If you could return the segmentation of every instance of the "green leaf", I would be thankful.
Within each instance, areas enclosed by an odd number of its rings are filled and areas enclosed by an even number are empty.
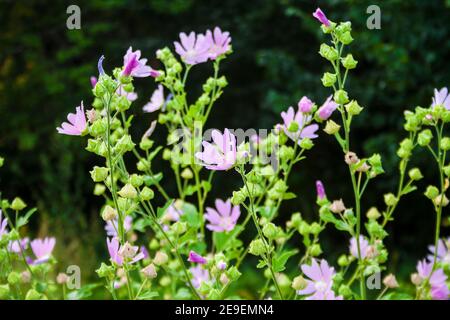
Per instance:
[[[263,260],[259,260],[259,262],[257,266],[255,267],[260,268],[264,268],[266,266],[266,262]]]
[[[283,200],[287,200],[294,199],[298,196],[296,194],[291,192],[288,192],[283,195]]]
[[[201,219],[200,215],[197,211],[197,209],[194,205],[185,202],[182,206],[182,210],[183,214],[181,215],[180,220],[187,223],[189,227],[195,228],[199,228],[201,225]]]
[[[17,229],[18,229],[23,226],[27,224],[29,220],[29,219],[37,210],[37,208],[33,208],[29,210],[28,210],[24,216],[20,217],[19,218],[17,222]]]
[[[402,195],[405,195],[418,189],[417,188],[417,187],[413,185],[408,185],[410,186],[406,186],[402,191]]]
[[[161,172],[154,175],[153,176],[149,175],[144,176],[144,182],[147,186],[151,186],[157,183],[162,180],[163,176],[163,172],[162,174]]]
[[[173,202],[174,201],[173,199],[169,199],[165,204],[163,207],[161,207],[157,208],[157,217],[160,218],[161,218],[168,208]]]
[[[139,300],[150,300],[155,297],[159,296],[159,294],[158,292],[149,290],[149,291],[144,292],[140,294],[137,298]]]
[[[290,257],[295,256],[293,255],[297,254],[298,250],[294,249],[294,250],[285,251],[280,253],[280,254],[275,255],[272,259],[272,263],[273,271],[276,272],[280,272],[284,270],[285,269],[285,265]]]
[[[68,300],[79,300],[88,298],[93,295],[93,290],[103,285],[99,283],[93,283],[95,284],[90,284],[82,286],[80,289],[73,291],[69,292],[67,295]]]
[[[234,248],[236,243],[235,241],[235,237],[238,233],[242,231],[243,227],[241,226],[236,226],[232,231],[228,232],[214,232],[213,236],[217,252],[221,252],[231,248]]]
[[[158,146],[155,150],[151,152],[147,158],[148,161],[150,162],[163,148],[162,146]]]
[[[185,188],[184,193],[185,195],[190,196],[194,194],[199,188],[199,186],[197,185],[189,185]]]

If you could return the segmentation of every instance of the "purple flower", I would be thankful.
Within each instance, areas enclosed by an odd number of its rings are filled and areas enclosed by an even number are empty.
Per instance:
[[[212,137],[214,144],[212,144],[206,141],[202,141],[203,148],[203,152],[196,152],[195,157],[202,161],[205,167],[210,170],[227,170],[231,168],[235,164],[236,160],[236,137],[227,129],[225,129],[223,135],[217,130],[212,130]]]
[[[430,291],[432,299],[437,300],[449,299],[450,292],[446,283],[447,277],[444,272],[443,269],[439,268],[433,271],[433,262],[427,262],[426,259],[418,262],[417,266],[417,270],[418,274],[422,280],[429,279],[429,283],[431,287],[431,291]]]
[[[97,68],[98,66],[99,76],[106,74],[105,73],[103,67],[103,61],[105,58],[103,54],[99,59],[98,61]]]
[[[63,122],[61,126],[57,128],[58,133],[62,134],[71,135],[76,135],[81,136],[87,127],[86,115],[85,117],[83,102],[82,101],[80,106],[76,107],[76,114],[70,113],[68,114],[67,118],[69,122]]]
[[[332,100],[332,96],[329,96],[324,104],[319,108],[317,112],[320,119],[323,120],[327,120],[337,108],[338,106],[338,104],[334,101]]]
[[[116,218],[115,220],[111,221],[107,221],[105,227],[104,227],[107,234],[107,236],[113,237],[117,237],[118,225],[118,219]],[[125,232],[127,232],[131,229],[133,220],[131,216],[126,216],[124,219],[123,223]]]
[[[158,110],[163,106],[165,102],[163,86],[162,85],[158,85],[158,87],[153,93],[151,97],[150,102],[144,105],[143,110],[145,112],[153,112]]]
[[[2,219],[2,211],[0,208],[0,240],[2,236],[8,233],[7,227],[7,223],[8,223],[6,219]]]
[[[163,218],[163,220],[170,221],[178,221],[183,213],[182,209],[181,208],[181,202],[180,202],[177,200],[168,207],[165,212]]]
[[[438,241],[437,252],[437,260],[438,262],[442,262],[448,264],[450,264],[450,237],[448,237],[445,242],[443,238]],[[434,260],[435,245],[431,245],[428,247],[431,254],[427,256],[427,258],[430,262]]]
[[[117,88],[116,92],[118,95],[126,97],[130,102],[131,102],[135,101],[138,97],[137,93],[133,92],[128,92],[124,90],[122,85],[121,85]]]
[[[325,199],[326,197],[325,189],[323,183],[319,180],[317,180],[316,183],[316,188],[317,196],[319,200]]]
[[[231,202],[229,199],[225,202],[218,198],[215,202],[216,209],[207,207],[205,217],[209,223],[206,227],[211,231],[220,232],[229,231],[233,230],[235,226],[240,215],[240,209],[238,205],[232,207]]]
[[[365,259],[367,255],[369,247],[369,243],[367,239],[364,236],[360,235],[359,237],[359,241],[361,257],[363,259]],[[350,252],[353,257],[358,258],[358,251],[357,242],[355,237],[350,238],[350,244],[349,248]]]
[[[17,254],[22,252],[27,249],[29,241],[29,238],[24,238],[24,239],[12,241],[9,242],[8,247],[8,251],[11,252],[15,253]]]
[[[109,254],[112,262],[116,263],[118,266],[122,266],[124,259],[123,261],[124,258],[120,253],[124,246],[121,246],[117,237],[110,238],[112,239],[107,238],[107,245]],[[138,253],[139,247],[137,246],[132,246],[131,249],[135,252],[134,256],[130,262],[132,264],[145,258],[145,256],[143,252],[142,251]]]
[[[305,289],[296,291],[298,295],[308,295],[307,300],[342,300],[341,296],[336,297],[332,289],[334,272],[334,268],[329,266],[326,260],[322,259],[319,264],[314,258],[311,265],[303,264],[301,267],[302,272],[310,279],[306,279],[307,284]]]
[[[146,65],[148,59],[140,59],[141,55],[141,51],[139,50],[133,51],[131,45],[125,55],[123,64],[124,64],[122,73],[124,76],[141,77],[147,77],[149,76],[156,77],[160,74],[151,68],[151,67]]]
[[[295,113],[293,107],[289,107],[287,112],[281,112],[281,117],[283,118],[284,124],[283,129],[286,135],[291,139],[300,143],[301,139],[308,138],[313,139],[317,137],[317,134],[315,134],[319,127],[317,124],[307,125],[311,121],[312,117],[307,115],[303,114],[300,110]],[[295,121],[298,125],[298,129],[295,133],[288,130],[290,124]]]
[[[206,259],[197,253],[193,251],[190,251],[189,254],[188,259],[187,259],[189,262],[201,264],[205,264],[207,261]]]
[[[91,76],[90,79],[91,86],[94,88],[96,85],[98,81],[97,77],[93,76]]]
[[[47,237],[43,239],[37,239],[33,240],[30,244],[32,250],[37,259],[33,261],[33,264],[39,264],[47,262],[50,258],[56,242],[55,238],[47,238]]]
[[[432,107],[434,107],[438,105],[442,105],[448,110],[450,110],[450,96],[448,93],[448,89],[445,87],[440,90],[434,89],[434,96],[432,99]]]
[[[208,270],[203,269],[202,266],[198,265],[200,266],[193,267],[189,269],[193,277],[192,280],[192,285],[197,289],[200,287],[203,282],[209,282],[210,280],[210,276]]]
[[[304,95],[298,103],[298,107],[299,111],[303,113],[307,113],[311,112],[312,108],[314,104],[308,97],[305,96]]]
[[[226,53],[230,48],[231,37],[229,36],[229,32],[222,32],[219,27],[215,27],[213,32],[207,29],[206,36],[206,40],[209,44],[208,54],[210,59],[214,60],[218,57]]]
[[[330,25],[330,23],[326,16],[320,8],[317,8],[315,12],[313,14],[314,17],[324,25],[327,27],[331,26]]]
[[[181,44],[175,40],[174,44],[176,51],[180,56],[186,64],[193,65],[207,61],[210,55],[209,51],[210,47],[210,42],[206,40],[205,35],[201,34],[196,35],[193,31],[188,36],[183,32],[179,34],[180,38]]]

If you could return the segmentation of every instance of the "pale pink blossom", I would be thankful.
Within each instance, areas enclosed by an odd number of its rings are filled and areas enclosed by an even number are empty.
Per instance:
[[[200,287],[203,282],[207,283],[211,281],[211,279],[208,270],[203,269],[201,265],[198,265],[198,266],[190,268],[189,270],[193,276],[192,281],[192,285],[197,289]]]
[[[329,96],[323,105],[318,109],[317,113],[318,115],[321,120],[327,120],[337,108],[339,106],[338,105],[333,99],[332,101],[332,96]]]
[[[37,239],[33,240],[30,244],[32,250],[36,258],[37,259],[32,262],[32,264],[39,264],[47,262],[50,258],[53,250],[56,243],[56,239],[52,237],[53,238],[47,238],[47,237],[43,239]]]
[[[123,248],[123,246],[121,246],[117,237],[112,237],[114,238],[107,238],[107,246],[110,257],[112,262],[116,263],[119,267],[123,264],[124,258],[120,253]],[[137,247],[139,246],[135,246],[131,248],[133,248],[136,254],[131,260],[130,263],[132,264],[145,258],[145,255],[142,251],[140,252],[137,251],[141,248]]]
[[[116,219],[108,221],[106,223],[105,227],[104,227],[107,234],[107,236],[113,237],[117,237],[118,227],[118,220],[116,217]],[[125,233],[131,230],[133,220],[131,216],[127,215],[124,219],[123,224]]]
[[[432,99],[432,107],[434,107],[438,105],[442,105],[443,106],[448,110],[450,110],[450,96],[448,93],[448,89],[445,87],[439,90],[435,89],[434,90],[434,96]]]
[[[363,236],[361,234],[359,237],[360,252],[361,254],[361,259],[365,259],[367,256],[370,248],[368,240]],[[349,249],[352,256],[358,259],[358,245],[355,237],[351,237],[350,242]]]
[[[212,137],[214,144],[212,144],[206,141],[202,141],[203,148],[203,152],[196,152],[195,157],[202,161],[202,165],[204,165],[207,169],[212,170],[227,170],[234,166],[236,162],[236,137],[227,129],[225,129],[222,135],[219,130],[212,130]]]
[[[57,128],[58,133],[62,134],[71,135],[76,135],[81,136],[87,127],[87,123],[85,114],[84,110],[83,101],[80,106],[76,107],[76,114],[70,113],[67,115],[68,122],[63,122],[61,126]]]
[[[215,27],[213,32],[207,29],[206,36],[206,41],[208,42],[209,46],[208,52],[209,58],[213,60],[229,51],[231,47],[230,45],[231,39],[229,32],[222,32],[219,27]]]
[[[162,108],[165,102],[163,86],[162,85],[158,85],[158,87],[153,93],[148,103],[144,105],[143,110],[145,112],[150,112],[148,113],[154,112]]]
[[[125,54],[123,61],[123,69],[122,73],[124,76],[139,77],[146,77],[150,76],[155,77],[159,76],[159,72],[146,65],[148,60],[144,58],[141,59],[141,51],[139,50],[133,51],[131,45]]]
[[[296,142],[300,143],[302,139],[306,138],[313,139],[317,137],[316,131],[320,128],[317,124],[309,124],[313,118],[311,116],[303,113],[299,110],[295,112],[292,106],[288,108],[287,112],[281,112],[281,116],[284,122],[283,129],[286,135],[291,139]],[[298,124],[298,128],[296,132],[292,132],[288,130],[290,125],[292,122],[296,122]]]
[[[183,32],[179,34],[181,43],[176,41],[174,43],[175,49],[182,59],[186,64],[193,65],[201,63],[207,61],[210,56],[209,50],[210,48],[210,42],[206,40],[206,37],[202,34],[197,35],[192,31],[188,36]]]
[[[4,219],[2,219],[2,211],[0,208],[0,240],[2,236],[8,233],[7,226],[8,223],[6,218]]]
[[[210,223],[205,226],[210,230],[217,232],[222,232],[229,231],[233,230],[236,225],[238,219],[240,215],[240,209],[238,205],[232,206],[231,202],[229,199],[225,202],[218,198],[215,202],[215,208],[206,207],[205,219]]]

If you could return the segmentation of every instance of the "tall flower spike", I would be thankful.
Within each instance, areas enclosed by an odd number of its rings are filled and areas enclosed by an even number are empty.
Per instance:
[[[323,11],[319,8],[317,8],[315,12],[313,14],[314,17],[324,25],[327,27],[331,26],[330,25],[330,23]]]
[[[203,148],[203,152],[196,152],[195,157],[202,161],[205,167],[210,170],[227,170],[234,166],[236,162],[236,137],[227,129],[225,129],[223,135],[217,130],[212,130],[212,137],[214,144],[212,144],[206,141],[202,141]]]
[[[76,114],[71,113],[67,116],[68,122],[63,122],[61,126],[57,128],[58,133],[62,134],[71,135],[76,135],[81,136],[87,127],[87,123],[85,114],[84,110],[83,101],[80,106],[76,107]]]
[[[239,206],[233,206],[233,208],[229,199],[225,202],[220,199],[216,199],[215,204],[216,208],[207,207],[205,217],[209,223],[206,227],[211,231],[220,232],[230,231],[234,229],[235,226],[240,215],[240,210]]]
[[[188,35],[182,32],[179,36],[181,43],[176,41],[174,42],[175,50],[180,56],[186,64],[193,65],[201,63],[207,61],[210,56],[209,50],[210,48],[210,44],[202,33],[197,35],[193,32]]]

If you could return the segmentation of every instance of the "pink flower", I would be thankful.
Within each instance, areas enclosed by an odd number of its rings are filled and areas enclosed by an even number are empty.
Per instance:
[[[118,266],[122,266],[123,262],[123,258],[120,253],[121,249],[123,249],[123,246],[121,246],[117,237],[110,238],[112,239],[107,238],[107,245],[109,254],[112,262],[116,263]],[[145,258],[145,256],[143,252],[138,253],[139,247],[135,246],[131,248],[137,253],[132,259],[130,262],[132,264]]]
[[[225,129],[223,135],[217,130],[212,130],[212,137],[214,144],[212,144],[206,141],[202,141],[203,148],[203,152],[196,152],[195,157],[202,161],[205,167],[210,170],[227,170],[231,168],[235,164],[236,160],[236,137],[227,129]]]
[[[307,113],[311,112],[312,108],[314,104],[308,97],[305,96],[304,95],[298,103],[298,107],[299,111],[303,113]]]
[[[121,85],[117,88],[116,92],[118,95],[126,97],[130,102],[131,102],[135,101],[138,97],[137,93],[133,92],[128,92],[124,90],[122,85]]]
[[[320,8],[317,8],[315,12],[313,14],[314,17],[324,25],[327,27],[331,26],[330,25],[330,23],[326,16]]]
[[[122,73],[124,76],[141,77],[146,77],[150,76],[155,77],[159,76],[159,72],[146,65],[148,59],[140,59],[141,55],[141,51],[139,50],[133,51],[131,45],[124,56],[123,64],[124,64]]]
[[[33,240],[30,244],[32,250],[37,259],[32,262],[32,264],[39,264],[47,262],[50,258],[56,242],[55,238],[47,238],[47,237],[43,239],[37,239]]]
[[[450,264],[450,237],[448,237],[445,242],[443,238],[438,241],[437,256],[437,260],[438,262],[442,262],[448,264]],[[428,247],[431,254],[427,256],[427,258],[430,262],[434,260],[435,245],[431,245]]]
[[[198,266],[190,268],[189,270],[193,276],[192,281],[192,285],[197,289],[200,287],[203,282],[209,282],[210,280],[210,276],[208,270],[203,269],[202,266],[198,265]]]
[[[361,258],[364,259],[366,258],[369,248],[369,243],[365,237],[361,235],[359,237],[359,242],[360,248]],[[355,237],[350,238],[350,244],[349,248],[350,252],[353,257],[358,258],[358,253],[357,242]]]
[[[337,108],[338,106],[338,104],[332,100],[332,96],[329,96],[326,101],[318,110],[318,115],[321,120],[327,120]]]
[[[317,137],[316,131],[318,130],[319,126],[316,124],[308,125],[311,121],[312,117],[307,115],[303,114],[300,110],[295,113],[293,107],[289,107],[287,112],[281,112],[281,117],[283,118],[284,124],[283,129],[286,135],[291,139],[300,143],[301,139],[308,138],[313,139]],[[295,133],[288,130],[289,127],[292,122],[296,122],[298,125],[298,129]]]
[[[190,251],[189,253],[188,260],[189,262],[201,264],[204,264],[208,261],[205,258],[193,251]]]
[[[318,199],[321,200],[325,198],[326,198],[325,187],[324,189],[323,183],[319,180],[317,180],[316,183],[316,190]]]
[[[91,86],[94,88],[96,85],[98,81],[97,77],[93,76],[91,76],[90,79]]]
[[[2,211],[0,208],[0,240],[2,236],[7,234],[8,233],[7,226],[8,223],[6,219],[2,219]]]
[[[8,245],[8,251],[10,252],[17,253],[17,254],[22,252],[27,249],[29,241],[29,238],[25,238],[23,239],[12,241],[10,241]]]
[[[87,126],[86,116],[85,116],[83,103],[82,101],[80,106],[76,107],[76,114],[69,113],[67,117],[69,123],[63,122],[61,126],[57,128],[58,133],[62,134],[71,135],[76,135],[81,136],[84,131],[86,130]]]
[[[153,112],[159,110],[164,105],[165,101],[163,87],[162,85],[158,85],[158,87],[153,93],[151,97],[150,102],[144,105],[143,110],[145,112]]]
[[[107,236],[113,237],[117,237],[118,225],[118,219],[116,218],[115,220],[111,221],[107,221],[105,226],[104,228],[107,234]],[[124,219],[123,223],[124,227],[124,231],[127,232],[131,229],[133,220],[131,216],[126,216]]]
[[[448,110],[450,110],[450,96],[448,93],[448,89],[445,87],[440,90],[434,89],[434,96],[432,99],[432,107],[434,107],[438,105],[442,105]]]
[[[183,32],[179,34],[180,38],[181,44],[175,40],[174,44],[176,51],[180,56],[186,64],[193,65],[207,61],[210,55],[209,51],[211,43],[207,41],[204,35],[200,34],[196,35],[192,31],[188,36]]]
[[[231,202],[229,199],[225,202],[218,198],[215,202],[215,209],[207,207],[205,217],[209,223],[206,227],[211,231],[220,232],[229,231],[233,230],[235,226],[240,215],[240,209],[238,205],[232,207]]]
[[[177,208],[176,203],[176,202],[175,202],[171,204],[166,210],[163,217],[163,220],[170,221],[178,221],[183,213],[184,212],[180,209],[182,208]]]
[[[427,262],[426,259],[418,262],[417,266],[417,270],[418,274],[422,280],[429,279],[429,283],[431,287],[431,291],[430,291],[432,299],[437,300],[443,300],[449,298],[450,292],[446,283],[447,277],[444,272],[443,269],[439,268],[433,271],[433,262]]]
[[[218,57],[226,53],[230,48],[231,37],[229,36],[229,32],[222,32],[219,27],[215,27],[213,32],[207,29],[206,36],[206,40],[209,44],[208,54],[210,59],[214,60]]]
[[[307,300],[340,300],[344,299],[340,296],[336,297],[332,289],[334,272],[334,268],[329,266],[326,260],[322,259],[319,265],[314,258],[311,265],[303,264],[301,267],[302,272],[310,279],[306,279],[307,285],[305,289],[297,291],[297,295],[308,295]]]

